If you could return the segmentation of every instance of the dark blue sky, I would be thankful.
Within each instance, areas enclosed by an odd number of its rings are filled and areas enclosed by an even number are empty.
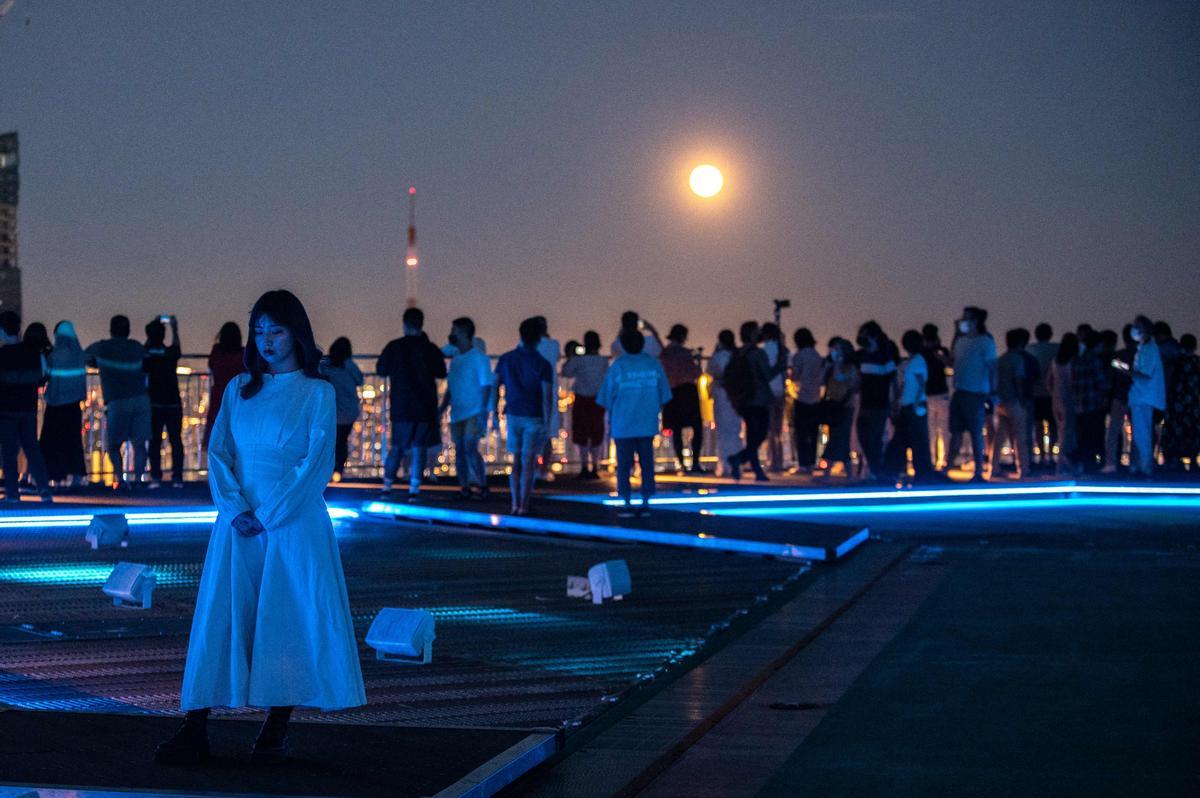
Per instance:
[[[710,347],[717,328],[768,315],[774,295],[794,300],[785,325],[809,324],[822,339],[876,316],[892,334],[931,319],[948,328],[963,303],[987,306],[994,330],[1036,323],[1117,325],[1139,311],[1170,319],[1178,332],[1200,330],[1200,3],[1180,3],[605,3],[183,2],[80,3],[20,0],[0,26],[0,129],[19,129],[22,147],[21,250],[28,320],[76,319],[85,340],[103,335],[109,315],[124,311],[139,324],[161,311],[180,315],[187,349],[206,349],[221,321],[243,317],[259,291],[287,286],[307,302],[321,344],[347,333],[360,351],[374,351],[399,328],[406,187],[417,184],[423,303],[438,341],[454,315],[472,314],[495,351],[512,342],[519,318],[542,311],[561,340],[593,327],[610,339],[620,310],[636,307],[662,327],[679,320],[693,327],[693,343]],[[703,159],[724,169],[727,189],[711,203],[687,194],[686,172]]]

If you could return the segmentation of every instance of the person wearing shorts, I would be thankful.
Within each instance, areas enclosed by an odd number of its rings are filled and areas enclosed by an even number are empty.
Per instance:
[[[130,339],[130,322],[126,316],[116,315],[110,321],[110,338],[92,344],[85,351],[86,362],[99,368],[101,385],[105,408],[105,447],[113,468],[115,479],[113,487],[118,490],[140,482],[147,463],[147,446],[151,431],[151,406],[143,369],[145,350],[142,344]],[[133,445],[133,472],[125,482],[122,446],[127,440]]]
[[[510,482],[512,498],[512,513],[525,516],[530,511],[532,490],[537,468],[537,460],[546,443],[553,399],[553,367],[536,349],[544,331],[541,322],[535,317],[521,322],[519,332],[522,343],[499,358],[495,372],[497,388],[503,389],[504,409],[507,425],[507,446],[512,459]]]

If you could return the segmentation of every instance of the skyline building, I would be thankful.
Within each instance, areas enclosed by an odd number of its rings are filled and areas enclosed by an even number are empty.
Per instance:
[[[17,216],[19,193],[19,157],[17,132],[0,134],[0,311],[14,310],[19,314],[21,310],[21,276],[18,257]]]

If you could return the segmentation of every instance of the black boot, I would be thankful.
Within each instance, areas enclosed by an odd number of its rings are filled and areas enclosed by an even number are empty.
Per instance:
[[[254,765],[278,765],[286,761],[288,752],[287,737],[287,727],[293,707],[272,707],[268,716],[261,729],[252,749],[250,761]]]
[[[206,725],[209,709],[188,711],[183,723],[173,736],[159,745],[155,753],[155,763],[164,765],[175,766],[204,765],[208,760],[210,751]]]

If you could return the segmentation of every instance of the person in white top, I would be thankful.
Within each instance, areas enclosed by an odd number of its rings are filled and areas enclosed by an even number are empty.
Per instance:
[[[620,341],[621,334],[627,329],[638,330],[642,332],[644,339],[643,353],[655,358],[660,357],[664,347],[658,332],[650,322],[640,318],[638,313],[634,311],[625,311],[621,317],[621,327],[610,348],[611,357],[615,359],[625,353]]]
[[[492,403],[494,379],[489,359],[486,353],[476,345],[474,321],[467,316],[453,320],[449,340],[455,351],[449,366],[447,382],[438,415],[444,414],[449,408],[451,436],[455,452],[456,472],[462,495],[467,498],[485,498],[488,494],[485,464],[479,450],[480,441],[487,429],[487,422]]]
[[[782,371],[769,381],[772,396],[769,412],[767,447],[768,472],[781,473],[784,469],[784,441],[783,434],[786,399],[785,372]],[[762,345],[770,365],[774,366],[782,360],[786,360],[788,355],[782,331],[775,322],[766,322],[762,328]]]
[[[1152,475],[1154,468],[1154,411],[1166,409],[1166,396],[1164,372],[1161,356],[1153,334],[1153,323],[1147,316],[1139,315],[1133,322],[1131,336],[1138,346],[1131,370],[1132,383],[1129,393],[1128,405],[1130,410],[1133,444],[1130,472],[1145,477]]]
[[[900,383],[894,416],[895,432],[888,446],[885,460],[888,470],[900,479],[907,478],[907,450],[911,450],[915,481],[928,481],[934,477],[934,472],[929,441],[926,387],[928,380],[928,365],[922,354],[925,348],[924,336],[918,330],[907,330],[902,337],[901,343],[908,356],[900,369]]]
[[[790,377],[798,392],[793,403],[791,423],[797,473],[809,474],[816,462],[816,452],[819,439],[820,414],[818,409],[825,376],[825,360],[816,350],[814,337],[808,328],[798,328],[793,337],[797,350],[792,357],[790,367]]]
[[[228,384],[210,441],[208,457],[209,483],[218,514],[208,544],[192,623],[180,703],[187,716],[179,731],[155,751],[160,764],[202,764],[209,756],[206,722],[211,706],[271,708],[250,756],[253,764],[273,764],[286,759],[288,721],[294,706],[313,707],[329,712],[366,703],[355,635],[338,546],[322,494],[333,473],[336,430],[335,390],[318,372],[321,357],[304,306],[288,291],[271,291],[259,298],[250,315],[252,337],[246,352],[247,371]]]
[[[742,450],[745,446],[742,431],[743,424],[742,419],[733,405],[723,384],[725,370],[736,352],[738,347],[732,330],[725,329],[720,331],[713,355],[708,362],[707,373],[711,376],[710,391],[713,403],[713,417],[716,430],[717,448],[717,476],[728,476],[727,458]]]
[[[588,330],[584,336],[581,351],[568,352],[560,376],[573,380],[572,391],[574,398],[572,409],[572,441],[578,447],[581,463],[580,478],[590,480],[599,479],[598,467],[605,434],[605,410],[597,404],[597,397],[609,366],[608,358],[600,354],[601,342],[598,332]]]

